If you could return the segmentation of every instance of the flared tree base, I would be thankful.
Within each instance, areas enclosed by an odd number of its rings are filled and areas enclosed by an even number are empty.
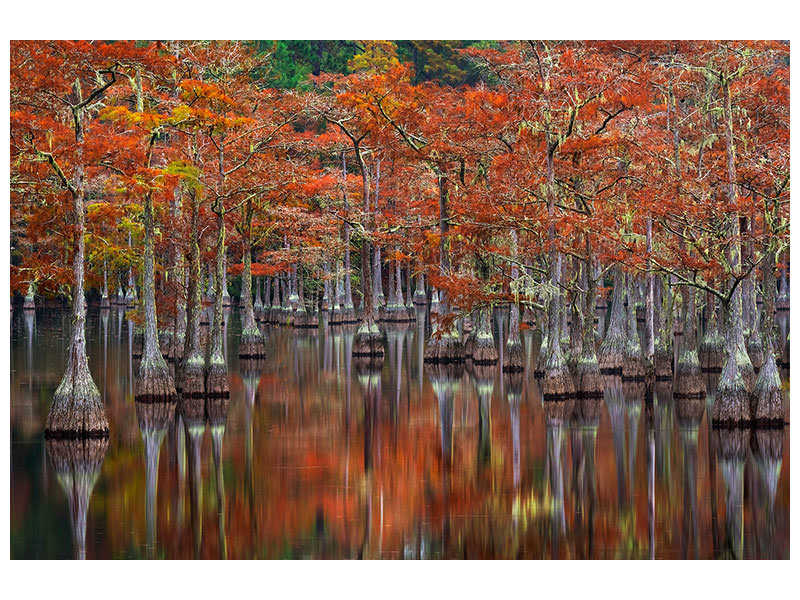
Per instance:
[[[759,375],[753,390],[751,410],[756,427],[768,427],[783,426],[785,417],[784,400],[780,378],[774,358],[768,358]]]
[[[257,380],[260,376],[265,362],[263,358],[257,357],[250,357],[248,358],[240,358],[239,363],[239,370],[243,379],[250,379]]]
[[[712,423],[718,427],[738,427],[747,426],[751,423],[750,400],[750,396],[744,387],[732,385],[726,386],[721,386],[717,391],[712,410]]]
[[[644,362],[640,356],[625,356],[623,359],[621,374],[623,381],[628,381],[645,382],[645,367]]]
[[[699,355],[701,371],[704,372],[721,373],[724,357],[722,349],[716,350],[706,350],[705,352],[701,348]]]
[[[785,432],[783,426],[775,428],[758,428],[753,431],[751,437],[751,447],[757,459],[766,460],[773,463],[782,459],[783,455],[783,448]]]
[[[328,325],[338,325],[342,324],[341,308],[333,308],[329,313],[328,321]]]
[[[729,428],[723,427],[714,427],[712,430],[712,442],[716,447],[720,458],[730,461],[746,461],[749,451],[751,432],[750,428],[733,427]]]
[[[721,372],[724,361],[724,338],[718,333],[707,332],[700,344],[698,350],[698,355],[702,372]]]
[[[240,342],[238,355],[240,359],[255,359],[264,358],[266,355],[266,349],[263,335],[259,332],[243,332]]]
[[[160,331],[158,336],[159,346],[159,350],[162,356],[166,358],[168,355],[173,343],[172,339],[174,335],[173,331],[170,329],[165,329]]]
[[[227,374],[227,368],[224,361],[216,361],[212,360],[208,368],[208,372],[206,376],[205,385],[205,389],[206,397],[221,398],[229,397],[229,387]]]
[[[654,355],[654,361],[655,381],[671,381],[673,376],[672,361],[672,357],[671,353],[663,348],[656,347]]]
[[[147,402],[136,399],[135,406],[138,424],[142,432],[149,432],[164,431],[173,420],[177,404],[177,396],[175,395],[168,401],[155,401]]]
[[[359,356],[354,355],[352,365],[358,375],[362,377],[367,376],[379,376],[384,363],[384,356],[382,355],[367,356],[363,355]]]
[[[598,363],[600,371],[602,375],[622,375],[623,371],[623,366],[625,355],[625,340],[616,340],[615,342],[603,343],[598,351]]]
[[[346,308],[342,308],[340,314],[340,324],[355,324],[359,322],[356,312],[354,307],[348,307]]]
[[[474,364],[479,365],[496,365],[499,359],[497,349],[494,344],[494,339],[490,336],[484,336],[476,335],[474,341],[471,354],[471,359]]]
[[[353,340],[352,357],[384,357],[384,349],[383,336],[374,323],[370,324],[362,323],[355,335]]]
[[[603,398],[602,400],[602,392],[600,397],[580,397],[575,401],[572,416],[574,424],[581,428],[597,429],[602,415]]]
[[[464,349],[459,337],[456,333],[451,332],[438,337],[431,337],[428,341],[426,345],[423,357],[423,362],[444,364],[449,363],[459,363],[464,361]]]
[[[103,438],[109,436],[109,426],[100,394],[93,382],[87,381],[74,382],[72,386],[66,386],[62,382],[55,394],[46,420],[44,434],[46,439],[62,439]]]
[[[317,328],[319,324],[319,320],[317,314],[314,312],[310,312],[306,310],[299,310],[294,313],[294,318],[292,324],[294,328],[305,329]]]
[[[553,401],[573,399],[577,397],[575,386],[566,364],[562,364],[555,367],[546,367],[542,381],[542,393],[544,401]]]
[[[176,382],[176,392],[187,398],[202,398],[205,394],[205,383],[204,362],[202,358],[196,357],[184,362],[179,371],[179,375]]]
[[[160,365],[155,365],[151,363],[154,361],[143,361],[140,366],[138,375],[135,384],[135,401],[144,403],[173,402],[176,400],[177,396],[173,378],[170,374],[168,366],[164,363]]]
[[[503,372],[520,372],[524,371],[525,363],[525,354],[523,345],[519,339],[513,340],[509,339],[506,344],[504,355],[504,360],[502,368]]]
[[[603,383],[598,361],[595,357],[579,357],[575,365],[574,371],[574,377],[575,387],[578,398],[583,399],[603,399]]]
[[[164,356],[168,361],[177,364],[182,360],[185,343],[185,336],[173,336],[172,342],[167,352]]]
[[[551,396],[543,398],[543,407],[546,423],[550,425],[563,425],[569,420],[574,412],[577,399],[573,396],[557,397]]]
[[[110,300],[107,296],[103,296],[101,299],[100,304],[100,308],[103,309],[109,309],[111,305]]]
[[[706,391],[705,378],[700,369],[699,363],[689,358],[685,359],[682,357],[677,366],[675,375],[673,395],[675,399],[697,399],[704,400],[706,396]]]

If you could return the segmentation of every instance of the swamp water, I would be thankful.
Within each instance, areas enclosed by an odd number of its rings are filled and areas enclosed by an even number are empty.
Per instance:
[[[202,399],[191,422],[156,407],[138,411],[133,399],[134,327],[122,311],[90,309],[87,316],[87,346],[92,373],[104,399],[111,430],[107,443],[70,447],[46,444],[42,432],[50,401],[63,373],[70,321],[67,310],[14,311],[11,316],[11,558],[508,558],[789,558],[789,430],[710,431],[707,406],[699,419],[672,397],[672,382],[657,383],[651,403],[645,402],[643,386],[607,376],[604,401],[542,403],[540,381],[534,378],[540,335],[532,330],[522,331],[528,366],[522,375],[502,375],[499,368],[435,368],[421,365],[426,332],[421,324],[387,325],[385,361],[379,373],[370,372],[350,358],[354,327],[322,327],[310,331],[265,325],[267,357],[256,369],[237,360],[240,321],[238,309],[226,314],[226,349],[230,390],[229,404]],[[789,315],[777,317],[785,345]],[[496,333],[507,328],[495,318]],[[781,370],[788,391],[788,370]]]

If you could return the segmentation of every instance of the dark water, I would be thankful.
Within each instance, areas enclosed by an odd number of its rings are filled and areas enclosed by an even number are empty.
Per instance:
[[[20,558],[195,558],[789,558],[789,428],[768,432],[712,432],[700,401],[701,420],[686,418],[690,409],[672,398],[672,382],[657,385],[652,403],[645,403],[643,387],[608,377],[604,402],[544,403],[534,373],[540,337],[530,329],[523,333],[529,367],[523,376],[503,376],[496,367],[484,371],[422,368],[423,331],[416,325],[390,328],[383,369],[376,375],[349,360],[353,329],[330,328],[308,331],[266,326],[268,359],[257,369],[238,361],[239,310],[227,316],[227,350],[231,398],[227,407],[200,400],[199,417],[188,424],[168,413],[138,411],[133,400],[133,325],[114,309],[107,313],[89,311],[87,333],[91,370],[104,398],[112,432],[107,447],[47,448],[41,434],[50,399],[62,375],[70,318],[66,311],[39,311],[34,315],[12,314],[11,369],[11,558]],[[76,542],[85,521],[85,544]],[[788,321],[780,321],[784,341]]]

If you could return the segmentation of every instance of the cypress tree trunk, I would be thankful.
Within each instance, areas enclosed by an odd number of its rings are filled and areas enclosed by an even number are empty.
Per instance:
[[[420,263],[420,270],[416,278],[416,284],[415,291],[413,296],[413,300],[414,304],[426,304],[427,300],[425,291],[424,278],[424,274],[421,269],[422,268]]]
[[[648,373],[654,373],[655,341],[655,321],[654,317],[655,301],[655,284],[651,261],[649,257],[652,252],[652,216],[648,215],[646,223],[646,251],[648,252],[647,267],[647,287],[645,303],[645,355],[646,369]]]
[[[599,349],[599,366],[602,374],[622,374],[622,366],[626,343],[625,310],[624,304],[625,284],[625,275],[620,266],[613,266],[614,274],[612,305],[608,328],[604,339]]]
[[[145,318],[144,345],[136,383],[135,400],[147,402],[155,402],[174,401],[176,396],[175,384],[160,350],[158,340],[158,328],[155,296],[154,219],[152,196],[148,191],[144,199],[144,252],[143,295]]]
[[[200,334],[200,320],[203,309],[201,296],[202,274],[202,267],[200,259],[199,238],[199,200],[194,190],[189,189],[189,193],[191,208],[189,251],[187,323],[187,329],[179,380],[176,386],[182,393],[184,397],[201,397],[204,393],[204,373],[205,359],[201,351]]]
[[[406,260],[406,296],[405,303],[408,320],[412,321],[416,320],[416,311],[414,308],[412,285],[412,277],[411,260]]]
[[[385,305],[386,303],[382,282],[381,248],[376,244],[373,254],[374,271],[373,271],[374,305],[378,307]],[[376,165],[376,183],[374,209],[375,220],[377,221],[379,206],[380,163],[378,158]],[[389,282],[390,288],[390,302],[393,297],[391,292],[392,284],[391,273]]]
[[[706,372],[717,373],[721,372],[724,348],[724,340],[719,331],[718,320],[717,300],[715,296],[707,291],[706,302],[706,312],[707,316],[706,329],[698,351],[701,367],[701,371]]]
[[[622,374],[623,382],[628,381],[643,382],[645,376],[643,359],[640,342],[637,329],[636,306],[635,299],[635,279],[633,274],[628,274],[626,290],[627,294],[627,337],[625,347],[622,369]]]
[[[173,339],[172,344],[172,358],[176,360],[182,357],[187,326],[186,303],[187,292],[185,266],[183,253],[173,245],[171,251],[173,255],[173,276],[174,282],[173,286],[176,294],[176,313]],[[172,219],[177,219],[180,214],[182,201],[180,185],[175,188],[171,210]]]
[[[373,229],[372,216],[369,203],[369,174],[359,147],[356,143],[355,151],[361,172],[365,217],[367,221],[365,225],[365,235],[362,241],[361,251],[362,321],[355,336],[353,344],[353,356],[363,356],[382,362],[384,354],[383,339],[377,326],[373,300],[372,279],[371,245],[369,236]]]
[[[726,356],[713,408],[713,419],[715,423],[736,425],[750,422],[749,391],[752,389],[755,377],[752,365],[744,344],[742,313],[742,288],[733,278],[730,285],[735,286],[731,295],[723,304]],[[727,184],[729,201],[732,205],[736,203],[736,177],[730,83],[727,78],[723,78],[724,108],[728,180]],[[730,218],[730,239],[734,241],[730,246],[728,261],[732,273],[738,273],[741,269],[739,217],[733,213]]]
[[[101,301],[101,308],[106,309],[110,307],[110,302],[108,292],[108,277],[106,261],[104,257],[103,264],[103,287]],[[27,296],[26,298],[26,304],[27,302]]]
[[[85,219],[84,208],[85,187],[83,158],[84,154],[84,120],[83,107],[74,111],[77,152],[75,174],[71,192],[73,203],[74,233],[72,330],[64,375],[54,394],[45,425],[45,436],[50,438],[67,437],[107,437],[109,429],[100,393],[91,376],[86,351],[85,326],[86,312],[84,290]],[[76,82],[74,89],[79,98],[81,93],[80,83]]]
[[[324,273],[323,282],[323,296],[321,304],[321,310],[327,312],[330,308],[332,304],[330,291],[331,287],[329,278],[330,276],[330,264],[327,260],[323,266]]]
[[[776,365],[777,337],[774,321],[776,286],[775,270],[776,266],[776,254],[774,248],[770,248],[767,252],[763,264],[764,313],[762,319],[763,337],[765,348],[765,358],[754,387],[753,402],[753,413],[756,424],[761,426],[768,425],[775,425],[782,426],[784,422],[783,392],[781,386],[780,376]]]
[[[464,350],[459,333],[453,322],[446,331],[441,331],[437,323],[431,338],[427,341],[424,360],[428,362],[437,363],[460,362],[464,361]],[[437,179],[439,194],[440,265],[440,272],[443,276],[450,273],[450,263],[447,234],[449,229],[448,198],[449,194],[446,184],[446,179],[443,174],[437,173]],[[449,316],[450,310],[450,304],[446,293],[442,290],[435,301],[432,295],[431,314],[434,315],[434,302],[438,302],[439,314],[445,317]]]
[[[229,394],[227,375],[227,368],[223,352],[223,300],[222,287],[224,279],[224,258],[226,238],[226,230],[224,220],[225,211],[223,202],[220,197],[216,206],[218,232],[216,241],[217,249],[215,264],[216,269],[215,278],[211,351],[206,379],[206,395],[226,398]]]
[[[350,235],[350,229],[349,222],[345,219],[344,228],[344,241],[345,245],[344,266],[344,300],[342,308],[342,322],[347,323],[352,323],[356,322],[355,313],[352,295],[351,276]],[[346,189],[345,187],[344,200],[344,207],[345,215],[348,216],[348,198]],[[343,172],[345,183],[347,175],[346,170],[345,156],[343,152],[342,158],[343,162]],[[364,196],[368,199],[368,193]]]
[[[244,302],[242,312],[242,324],[243,328],[240,341],[239,352],[239,358],[260,358],[265,356],[265,349],[263,336],[256,322],[253,305],[251,288],[252,282],[252,273],[251,269],[252,257],[251,241],[252,229],[252,205],[249,198],[243,207],[244,224],[243,231],[243,262],[242,285],[242,298]],[[258,294],[260,300],[260,288]]]
[[[504,360],[502,367],[503,372],[518,372],[524,370],[524,349],[521,342],[520,331],[520,312],[517,302],[512,302],[510,307],[509,328],[509,332],[505,347]],[[511,276],[512,282],[519,278],[519,269],[516,261],[518,240],[516,229],[511,229],[511,252],[513,260],[511,268]]]
[[[678,398],[706,398],[706,385],[701,373],[697,348],[696,305],[696,290],[688,286],[682,286],[681,292],[685,309],[684,338],[683,349],[676,368],[674,396]]]
[[[550,128],[550,115],[549,110],[545,113],[546,129],[546,188],[548,207],[548,242],[550,246],[549,255],[549,277],[552,288],[552,295],[548,308],[548,342],[544,365],[543,392],[545,401],[549,398],[563,398],[574,394],[574,384],[570,376],[566,362],[561,349],[561,341],[560,314],[562,298],[561,280],[562,256],[555,247],[556,235],[555,210],[557,194],[554,169],[554,155],[558,147],[558,142],[554,140]]]
[[[591,245],[587,238],[587,260],[583,266],[583,275],[584,287],[581,324],[582,330],[581,354],[575,366],[575,376],[576,386],[579,397],[586,399],[602,398],[603,390],[600,367],[595,348],[597,336],[594,322],[597,282],[594,273]],[[577,324],[573,323],[573,328]]]
[[[28,285],[28,286],[23,306],[23,310],[27,311],[31,311],[35,310],[35,298],[36,284],[35,280],[31,280]],[[104,299],[107,303],[108,300],[107,295],[107,289],[108,288],[104,287]],[[105,262],[104,260],[104,278],[105,276]]]
[[[108,446],[108,439],[47,439],[46,447],[59,483],[67,496],[75,557],[79,560],[86,560],[86,548],[85,539],[89,504],[93,489],[99,476]]]

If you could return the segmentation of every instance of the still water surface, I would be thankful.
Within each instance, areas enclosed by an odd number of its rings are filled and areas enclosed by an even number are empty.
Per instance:
[[[603,402],[542,403],[540,382],[533,376],[540,338],[532,329],[523,332],[529,366],[521,376],[502,375],[499,369],[432,369],[422,364],[424,313],[417,324],[388,326],[385,363],[379,373],[370,373],[349,359],[354,329],[330,326],[304,331],[265,325],[268,359],[255,367],[237,360],[240,321],[238,308],[226,315],[230,402],[195,407],[202,417],[185,424],[176,413],[137,410],[133,398],[133,325],[121,310],[88,311],[87,339],[91,370],[104,398],[111,429],[107,447],[71,452],[47,447],[41,435],[50,400],[63,372],[70,320],[68,311],[44,310],[11,314],[11,558],[24,558],[406,558],[789,558],[789,429],[755,433],[711,432],[705,409],[699,421],[672,397],[672,382],[657,384],[652,404],[645,403],[642,387],[609,377]],[[85,518],[85,545],[76,541]],[[784,342],[788,321],[780,321]]]

